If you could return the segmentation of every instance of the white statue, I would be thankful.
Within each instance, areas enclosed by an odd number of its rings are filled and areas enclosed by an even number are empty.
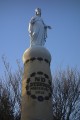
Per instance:
[[[37,45],[44,46],[45,42],[46,42],[47,34],[47,28],[51,29],[51,27],[46,25],[45,24],[42,19],[41,16],[41,10],[42,9],[38,8],[34,10],[36,11],[35,12],[36,16],[32,17],[29,23],[29,28],[28,29],[30,37],[30,46],[31,46]]]

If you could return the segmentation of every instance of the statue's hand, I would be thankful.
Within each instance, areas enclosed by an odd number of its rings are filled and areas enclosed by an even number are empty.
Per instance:
[[[46,26],[43,28],[48,29],[46,28],[51,29],[52,29],[51,26]]]
[[[51,26],[47,26],[48,29],[52,29]]]

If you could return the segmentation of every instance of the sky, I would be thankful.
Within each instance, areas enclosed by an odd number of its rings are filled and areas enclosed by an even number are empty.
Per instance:
[[[42,18],[45,24],[49,25],[53,28],[50,30],[48,30],[48,37],[46,40],[45,46],[49,51],[50,52],[52,57],[51,66],[51,71],[53,72],[59,68],[64,69],[69,66],[70,68],[74,68],[77,67],[80,71],[80,0],[0,0],[0,75],[4,71],[2,59],[2,56],[5,55],[13,70],[15,71],[17,67],[16,60],[18,59],[21,63],[21,65],[23,65],[22,60],[22,56],[24,52],[28,47],[29,49],[30,41],[28,30],[28,25],[31,18],[31,17],[35,15],[35,12],[34,12],[37,7],[41,8],[42,12]]]

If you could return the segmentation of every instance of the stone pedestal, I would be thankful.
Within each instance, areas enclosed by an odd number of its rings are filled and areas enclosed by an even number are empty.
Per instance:
[[[22,105],[21,116],[21,120],[53,120],[52,100],[52,80],[50,68],[51,56],[49,52],[45,47],[39,46],[34,46],[36,47],[31,47],[26,50],[23,55],[24,71],[24,73],[22,83],[22,100],[21,107]]]

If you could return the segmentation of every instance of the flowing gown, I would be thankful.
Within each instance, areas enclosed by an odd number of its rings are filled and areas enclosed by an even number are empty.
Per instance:
[[[44,26],[46,26],[43,21],[41,17],[39,16],[34,16],[36,17],[32,17],[29,23],[29,28],[28,29],[30,37],[30,46],[37,45],[44,46],[46,40],[47,34],[47,28]]]

